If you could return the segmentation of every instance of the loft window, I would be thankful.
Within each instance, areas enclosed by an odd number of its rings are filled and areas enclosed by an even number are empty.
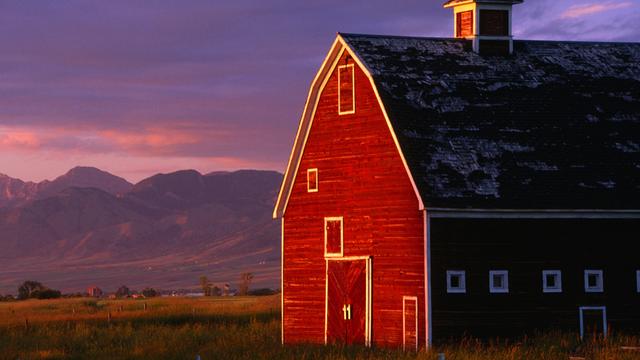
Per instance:
[[[508,275],[508,271],[504,270],[494,270],[489,272],[490,293],[509,293]]]
[[[473,11],[463,11],[465,12],[460,12],[456,14],[456,36],[461,37],[472,36],[474,32],[473,30],[474,22],[473,15]]]
[[[347,65],[338,66],[338,97],[339,115],[355,114],[355,69],[354,64],[349,64]]]
[[[560,270],[546,270],[542,272],[543,286],[543,293],[562,293],[562,278]]]
[[[447,279],[446,277],[447,283],[447,293],[466,293],[466,275],[465,271],[456,270],[458,271],[447,271],[446,273]]]
[[[509,28],[509,15],[508,11],[504,10],[480,10],[480,35],[493,36],[509,36],[508,26]]]
[[[307,182],[308,192],[310,193],[314,192],[318,192],[318,169],[308,169],[307,174]]]
[[[603,270],[585,270],[584,275],[585,288],[585,292],[590,293],[601,293],[604,291],[603,276]]]
[[[343,217],[329,217],[324,219],[324,229],[325,251],[325,257],[343,257]]]

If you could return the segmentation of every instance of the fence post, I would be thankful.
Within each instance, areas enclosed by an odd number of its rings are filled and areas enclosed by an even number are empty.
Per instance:
[[[112,314],[111,311],[108,311],[108,323],[111,323],[112,318]]]

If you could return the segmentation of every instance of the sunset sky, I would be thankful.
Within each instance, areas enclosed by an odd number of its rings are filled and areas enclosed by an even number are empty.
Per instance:
[[[451,10],[442,9],[443,0],[362,1],[238,0],[153,0],[44,0],[38,1],[0,0],[0,173],[32,181],[54,178],[76,165],[96,166],[134,182],[156,173],[191,168],[204,172],[247,168],[284,170],[310,83],[338,31],[344,32],[449,37],[453,32]],[[514,30],[517,38],[573,40],[637,41],[640,37],[640,0],[585,1],[573,0],[529,0],[514,9]]]

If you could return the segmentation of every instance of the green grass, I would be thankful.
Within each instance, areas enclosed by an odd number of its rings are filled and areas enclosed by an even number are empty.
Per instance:
[[[195,359],[198,354],[203,359],[422,359],[435,360],[439,352],[446,353],[446,360],[568,359],[570,355],[580,355],[590,359],[615,360],[640,359],[640,353],[621,350],[621,346],[640,345],[640,337],[613,336],[607,341],[599,341],[581,344],[574,335],[548,334],[510,344],[485,344],[471,340],[445,346],[439,346],[431,351],[417,354],[391,350],[352,347],[303,345],[282,347],[280,343],[279,297],[247,298],[217,298],[195,299],[167,298],[147,300],[125,300],[99,301],[88,299],[33,301],[0,304],[0,359]],[[107,320],[111,311],[111,322]],[[143,307],[146,301],[147,312]]]

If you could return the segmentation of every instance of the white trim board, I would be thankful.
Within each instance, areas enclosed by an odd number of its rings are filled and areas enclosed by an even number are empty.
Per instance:
[[[328,267],[329,261],[355,261],[364,260],[366,265],[366,294],[365,300],[366,304],[365,315],[365,346],[370,347],[372,342],[371,336],[372,330],[371,326],[372,314],[372,303],[371,305],[372,297],[372,260],[370,256],[349,256],[351,257],[331,258],[325,258],[325,311],[324,334],[324,340],[325,346],[328,342]]]
[[[415,296],[403,296],[403,325],[402,329],[403,333],[403,350],[406,351],[406,305],[407,301],[412,301],[415,305],[415,320],[416,342],[416,346],[413,350],[417,351],[419,346],[419,330],[418,321],[419,317],[418,298]]]
[[[284,237],[285,221],[284,216],[281,220],[281,262],[280,285],[281,307],[281,342],[284,346],[285,341],[284,334],[284,318],[285,320],[284,313]]]
[[[418,203],[418,210],[424,210],[423,201],[398,140],[383,102],[370,70],[339,33],[330,51],[325,59],[312,84],[299,126],[292,150],[273,214],[273,218],[278,218],[284,216],[295,180],[317,109],[322,92],[332,74],[337,66],[340,59],[345,52],[349,54],[358,66],[368,78],[386,122],[391,135],[417,199]]]
[[[432,290],[431,283],[432,285],[431,266],[431,215],[425,209],[424,213],[425,223],[425,252],[426,250],[425,259],[426,259],[425,266],[426,270],[425,279],[426,284],[425,289],[425,319],[426,317],[425,326],[425,339],[427,348],[430,348],[433,342],[432,312]]]

